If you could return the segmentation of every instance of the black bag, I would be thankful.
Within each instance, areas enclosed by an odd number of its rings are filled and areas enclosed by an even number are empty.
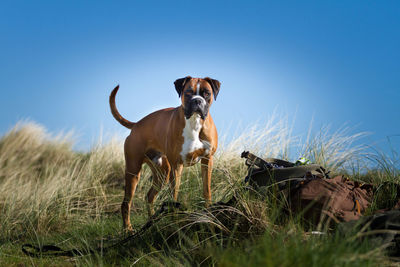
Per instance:
[[[315,164],[304,165],[296,166],[294,163],[279,159],[272,158],[262,159],[247,151],[244,151],[241,156],[243,158],[247,158],[245,163],[248,167],[248,174],[245,179],[248,184],[255,189],[261,188],[259,187],[277,185],[281,191],[289,186],[292,188],[296,187],[299,183],[308,179],[325,178],[329,178],[329,173],[322,166]]]

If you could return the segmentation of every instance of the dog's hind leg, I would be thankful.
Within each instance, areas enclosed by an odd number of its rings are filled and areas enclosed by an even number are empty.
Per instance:
[[[140,168],[134,170],[130,169],[127,169],[125,173],[125,192],[123,201],[121,206],[121,210],[123,221],[123,228],[128,231],[133,231],[130,221],[130,213],[133,196],[134,196],[136,188],[140,178]]]
[[[163,185],[169,181],[169,178],[171,169],[170,165],[166,156],[160,156],[154,157],[151,161],[149,160],[148,164],[152,172],[153,180],[152,186],[148,192],[147,196],[148,206],[148,213],[150,218],[154,213],[154,206],[153,204],[156,197]]]
[[[125,177],[125,192],[123,201],[121,205],[121,210],[124,230],[133,231],[130,221],[130,212],[131,208],[132,200],[134,196],[140,177],[141,168],[144,160],[144,153],[140,152],[144,150],[139,139],[139,141],[130,139],[128,137],[125,143],[125,160],[126,164]]]

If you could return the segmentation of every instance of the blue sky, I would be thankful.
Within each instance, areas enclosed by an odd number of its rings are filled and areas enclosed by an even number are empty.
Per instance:
[[[400,130],[400,1],[357,1],[1,1],[0,8],[0,77],[1,84],[0,133],[4,133],[21,119],[30,119],[44,125],[51,132],[74,129],[79,135],[77,148],[88,148],[98,138],[101,128],[104,133],[128,133],[111,116],[108,105],[108,95],[115,85],[120,84],[117,105],[121,113],[134,122],[148,113],[163,107],[178,106],[180,102],[173,86],[174,79],[190,75],[196,77],[210,76],[222,82],[220,94],[211,111],[221,135],[229,135],[229,129],[238,122],[245,126],[264,120],[276,110],[290,117],[296,116],[294,134],[305,134],[313,117],[315,129],[331,123],[333,131],[342,125],[357,126],[355,131],[368,131],[374,133],[365,141],[382,145],[388,136],[398,145]]]

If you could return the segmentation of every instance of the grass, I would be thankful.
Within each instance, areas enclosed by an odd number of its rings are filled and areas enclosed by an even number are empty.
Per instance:
[[[72,150],[71,134],[50,135],[43,127],[34,123],[18,124],[0,139],[0,266],[119,266],[124,265],[184,266],[188,265],[255,266],[261,265],[272,266],[373,266],[384,263],[390,264],[383,249],[358,240],[333,234],[313,235],[304,228],[299,218],[289,217],[282,219],[283,207],[273,199],[254,197],[241,187],[247,170],[239,154],[245,149],[263,157],[277,157],[292,160],[291,156],[305,156],[336,173],[346,173],[354,179],[372,182],[395,181],[399,178],[396,160],[381,153],[366,153],[366,146],[354,144],[366,134],[351,134],[351,129],[344,128],[332,133],[329,128],[322,128],[317,135],[309,135],[305,142],[293,136],[286,120],[280,120],[274,117],[263,127],[253,127],[236,136],[232,141],[222,141],[215,159],[212,184],[213,201],[227,201],[234,195],[238,202],[230,207],[221,205],[208,210],[203,209],[200,172],[199,165],[184,170],[179,200],[186,207],[185,211],[166,216],[151,227],[139,241],[131,242],[105,253],[71,258],[28,258],[20,250],[22,243],[43,244],[55,244],[66,249],[78,247],[83,250],[109,246],[126,236],[122,231],[120,208],[123,195],[124,177],[123,140],[112,140],[108,143],[96,145],[88,152],[77,152]],[[135,229],[139,229],[147,220],[145,197],[150,185],[150,170],[145,166],[133,203],[132,220]],[[166,186],[160,193],[156,202],[156,208],[165,200],[172,199]],[[376,165],[371,170],[371,161]]]

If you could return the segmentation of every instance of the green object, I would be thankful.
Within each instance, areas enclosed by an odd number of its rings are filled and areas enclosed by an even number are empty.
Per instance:
[[[301,157],[300,159],[295,162],[295,166],[306,165],[310,164],[310,160],[304,157]]]

